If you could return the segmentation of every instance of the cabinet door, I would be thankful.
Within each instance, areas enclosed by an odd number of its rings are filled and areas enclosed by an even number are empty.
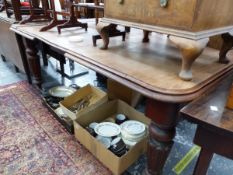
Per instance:
[[[1,54],[7,58],[9,60],[22,71],[24,72],[24,68],[20,53],[19,49],[15,36],[14,32],[10,31],[9,29],[11,24],[0,20],[0,48]]]
[[[196,6],[196,0],[168,0],[168,3],[166,7],[162,7],[160,3],[160,0],[147,0],[148,3],[144,3],[142,7],[140,7],[144,9],[142,16],[143,20],[143,23],[147,24],[171,27],[183,29],[187,29],[191,28],[194,16],[194,14]]]

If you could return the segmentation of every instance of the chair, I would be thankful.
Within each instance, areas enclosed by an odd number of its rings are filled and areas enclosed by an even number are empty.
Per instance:
[[[75,7],[80,8],[89,9],[94,10],[94,16],[96,20],[96,24],[98,23],[99,15],[100,12],[104,13],[104,4],[103,0],[94,0],[94,3],[86,3],[88,2],[82,3],[77,3],[76,2]],[[79,10],[79,14],[80,12],[82,10]],[[81,16],[80,14],[79,16]]]
[[[51,20],[50,14],[47,12],[49,8],[49,5],[48,0],[29,0],[29,17],[26,19],[20,22],[20,24],[23,24],[35,21],[47,20]],[[41,5],[43,7],[40,7],[40,3]]]
[[[75,13],[74,0],[68,0],[64,1],[67,3],[62,2],[61,5],[63,5],[63,9],[62,11],[58,11],[55,9],[55,5],[54,0],[50,0],[51,8],[52,9],[47,12],[50,13],[51,13],[53,18],[51,22],[51,23],[46,26],[40,29],[42,30],[39,31],[46,31],[56,26],[57,26],[58,31],[59,35],[61,33],[61,29],[64,28],[79,27],[84,28],[87,32],[87,23],[83,23],[79,22],[77,17]],[[66,17],[69,19],[59,19],[58,20],[57,15],[60,15],[64,17]],[[65,5],[66,3],[66,7]]]

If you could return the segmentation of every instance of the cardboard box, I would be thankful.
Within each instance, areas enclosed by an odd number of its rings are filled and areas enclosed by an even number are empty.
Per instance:
[[[70,96],[66,97],[63,101],[60,102],[60,106],[65,114],[71,118],[73,120],[74,120],[80,116],[78,115],[80,115],[86,112],[90,111],[94,109],[98,106],[106,102],[107,102],[108,98],[106,93],[99,89],[90,85],[87,85],[80,89]],[[76,114],[73,112],[69,110],[69,108],[80,100],[84,98],[91,94],[90,104],[85,108],[81,110]]]
[[[115,174],[120,174],[123,172],[132,164],[146,151],[147,147],[147,136],[139,142],[133,147],[124,155],[120,157],[117,156],[107,149],[99,142],[92,136],[89,133],[85,128],[87,126],[92,122],[99,122],[103,121],[108,118],[116,115],[117,114],[122,113],[126,115],[129,119],[141,121],[147,125],[150,123],[150,119],[146,117],[141,113],[137,111],[128,105],[124,102],[119,100],[115,100],[104,104],[98,107],[94,110],[86,113],[80,116],[74,122],[75,136],[89,151],[107,167]]]
[[[127,87],[126,86],[115,81],[110,79],[108,79],[107,82],[108,95],[109,99],[120,99],[124,101],[128,104],[132,106],[133,107],[135,107],[142,98],[143,96],[139,93]]]

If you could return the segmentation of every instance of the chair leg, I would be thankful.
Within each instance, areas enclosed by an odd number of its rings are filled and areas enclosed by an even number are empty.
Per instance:
[[[2,61],[5,62],[6,62],[6,58],[2,55],[1,54]]]
[[[210,151],[204,148],[202,148],[199,156],[198,159],[196,166],[194,170],[194,171],[193,175],[206,175],[206,174],[208,170],[209,165],[213,156],[213,152]]]
[[[19,73],[19,70],[17,66],[14,66],[15,68],[16,73]]]
[[[66,76],[65,75],[64,70],[64,64],[61,60],[60,62],[60,69],[62,77]]]
[[[48,66],[48,60],[46,51],[46,47],[44,43],[41,42],[40,44],[42,57],[44,66]]]

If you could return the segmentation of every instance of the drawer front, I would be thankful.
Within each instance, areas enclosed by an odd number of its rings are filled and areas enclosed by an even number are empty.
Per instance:
[[[196,11],[195,18],[193,22],[193,26],[192,27],[194,31],[198,31],[212,29],[228,26],[232,26],[233,24],[233,12],[232,8],[233,6],[233,0],[198,0],[197,6],[196,7]]]
[[[128,21],[131,22],[135,22],[145,24],[163,26],[181,29],[189,30],[192,25],[196,3],[197,0],[168,0],[168,3],[166,7],[162,7],[159,0],[105,0],[105,17]]]

